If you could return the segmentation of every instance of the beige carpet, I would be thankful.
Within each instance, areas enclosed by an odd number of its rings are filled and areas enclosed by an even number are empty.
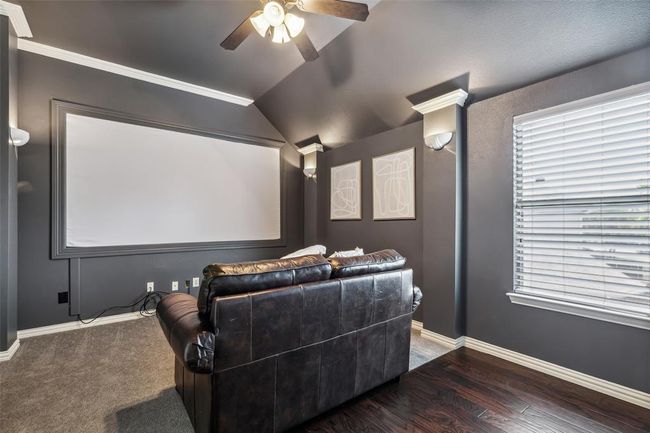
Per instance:
[[[193,433],[192,427],[179,397],[174,389],[173,376],[173,356],[155,318],[145,318],[136,320],[26,339],[22,341],[18,351],[11,361],[0,363],[0,433],[115,433],[120,432]],[[411,353],[411,369],[446,352],[444,348],[413,334]]]

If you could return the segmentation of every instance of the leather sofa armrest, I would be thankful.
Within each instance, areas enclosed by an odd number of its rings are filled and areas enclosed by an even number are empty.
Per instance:
[[[183,363],[186,368],[195,373],[209,374],[213,372],[215,341],[215,336],[210,327],[209,323],[203,321],[199,315],[196,298],[188,294],[177,293],[168,295],[161,300],[156,308],[157,316],[163,331],[176,357]]]
[[[413,297],[412,312],[415,312],[419,305],[420,305],[423,295],[421,289],[417,286],[413,285]]]

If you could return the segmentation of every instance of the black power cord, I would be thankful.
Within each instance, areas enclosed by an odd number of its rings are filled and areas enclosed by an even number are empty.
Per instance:
[[[82,319],[81,315],[77,314],[77,320],[83,324],[90,324],[111,310],[120,309],[132,308],[140,304],[139,311],[140,315],[144,317],[151,317],[155,315],[155,309],[157,305],[166,295],[170,294],[170,292],[160,291],[155,291],[148,293],[131,304],[128,305],[114,306],[109,307],[90,319]]]

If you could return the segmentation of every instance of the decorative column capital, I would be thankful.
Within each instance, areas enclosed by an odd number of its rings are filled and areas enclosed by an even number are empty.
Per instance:
[[[456,89],[456,90],[413,106],[411,108],[423,114],[427,114],[440,109],[453,105],[463,106],[468,96],[468,93],[461,89]]]

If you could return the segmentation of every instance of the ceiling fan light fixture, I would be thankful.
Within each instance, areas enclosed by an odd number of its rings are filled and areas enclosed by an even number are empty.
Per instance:
[[[264,13],[260,10],[253,14],[250,20],[254,28],[260,36],[265,38],[271,25],[266,19]]]
[[[304,19],[296,15],[289,13],[287,13],[284,19],[284,23],[286,26],[290,36],[295,37],[300,34],[304,27],[305,22]]]
[[[281,25],[274,27],[272,42],[280,44],[285,43],[290,41],[291,39],[287,30],[286,26],[282,23]]]
[[[285,18],[285,12],[283,6],[279,3],[275,1],[270,1],[264,5],[263,14],[266,20],[270,25],[275,27],[280,26],[283,22]]]
[[[356,1],[344,0],[259,0],[259,8],[252,9],[250,14],[220,43],[221,47],[230,51],[237,49],[250,34],[257,33],[264,38],[268,38],[278,44],[293,42],[305,61],[315,61],[319,56],[318,51],[304,29],[306,23],[302,13],[311,13],[365,22],[369,14],[367,4]]]

